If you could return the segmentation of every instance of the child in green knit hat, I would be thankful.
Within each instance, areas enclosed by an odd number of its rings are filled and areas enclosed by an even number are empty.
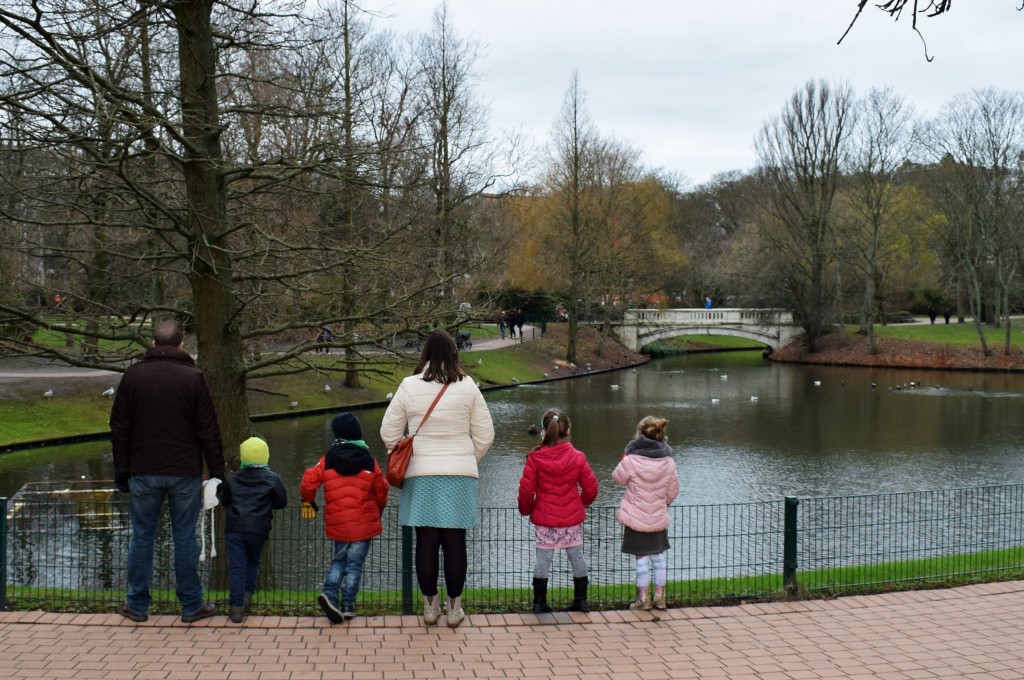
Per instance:
[[[281,478],[268,468],[269,448],[266,442],[258,437],[251,437],[240,444],[241,468],[218,488],[218,497],[226,512],[225,540],[229,561],[229,619],[235,623],[241,623],[255,591],[263,547],[270,534],[273,510],[284,508],[287,503],[287,494]]]

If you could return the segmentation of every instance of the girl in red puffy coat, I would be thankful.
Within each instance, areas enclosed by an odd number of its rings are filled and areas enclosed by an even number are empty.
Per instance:
[[[533,613],[549,613],[553,610],[547,605],[547,586],[554,550],[565,549],[573,571],[574,593],[571,611],[588,611],[587,593],[588,571],[583,549],[583,524],[587,508],[598,494],[598,482],[583,452],[576,449],[570,441],[570,420],[560,409],[549,409],[542,418],[543,436],[542,443],[528,454],[519,487],[518,507],[521,514],[530,516],[535,528],[537,555],[533,581],[534,594]]]
[[[381,516],[387,500],[388,485],[378,465],[371,455],[362,437],[361,423],[352,413],[341,413],[331,422],[335,440],[325,456],[304,472],[300,487],[303,518],[312,519],[317,513],[315,498],[319,487],[324,486],[325,514],[325,533],[334,543],[334,557],[317,601],[330,621],[336,623],[355,617],[355,605],[364,565],[372,538],[382,533]]]

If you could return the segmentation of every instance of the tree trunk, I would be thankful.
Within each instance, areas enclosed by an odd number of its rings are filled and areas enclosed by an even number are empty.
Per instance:
[[[575,303],[570,303],[568,311],[568,324],[566,354],[566,361],[574,363],[576,359],[577,336],[579,324],[578,321],[580,311],[579,305]]]
[[[185,219],[192,253],[190,279],[193,296],[194,331],[198,340],[198,361],[208,380],[219,421],[228,470],[236,470],[239,464],[238,446],[251,430],[246,397],[243,345],[238,325],[238,302],[232,291],[232,262],[226,238],[226,186],[220,170],[222,158],[215,74],[217,70],[211,20],[212,0],[184,0],[173,5],[178,24],[181,91],[182,128],[186,143],[183,169],[188,209]]]

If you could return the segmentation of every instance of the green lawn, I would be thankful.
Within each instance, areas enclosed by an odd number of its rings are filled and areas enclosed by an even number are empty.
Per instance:
[[[726,578],[716,578],[669,582],[667,590],[670,606],[700,606],[729,604],[744,600],[767,600],[845,595],[934,587],[947,587],[972,583],[1024,578],[1024,547],[1013,547],[1000,550],[870,565],[798,572],[796,593],[785,592],[780,574]],[[42,609],[54,611],[107,611],[110,603],[118,601],[124,596],[122,591],[15,586],[8,589],[9,607],[16,610]],[[464,599],[468,611],[526,611],[533,598],[530,588],[466,588]],[[319,590],[298,591],[274,589],[260,591],[253,612],[292,615],[320,615],[314,600]],[[624,607],[635,595],[630,583],[591,586],[588,595],[593,605],[602,605],[607,608]],[[368,592],[360,592],[359,609],[363,615],[399,613],[400,591]],[[154,590],[153,613],[178,613],[173,591]],[[550,589],[549,599],[552,603],[567,602],[572,599],[572,588]],[[216,602],[227,602],[226,590],[209,589],[208,598]],[[419,609],[418,598],[414,598],[414,611]]]
[[[63,388],[58,384],[54,384],[55,395],[51,400],[41,397],[42,386],[20,399],[0,399],[0,422],[4,423],[0,445],[82,434],[90,434],[108,431],[111,400],[100,396],[101,388],[92,387],[88,391],[80,387]]]
[[[890,337],[898,339],[921,341],[961,346],[976,347],[981,345],[975,325],[970,321],[960,324],[953,322],[947,325],[941,319],[935,324],[911,324],[875,325],[875,332],[878,337]],[[1011,330],[1011,346],[1018,349],[1024,349],[1024,321],[1014,318]],[[989,326],[983,326],[986,339],[990,346],[997,345],[1001,346],[1004,340],[1005,328],[996,328]],[[849,332],[857,332],[857,325],[850,325],[845,328]]]
[[[66,436],[107,432],[111,400],[100,395],[107,386],[116,384],[118,377],[55,381],[45,385],[38,381],[27,383],[0,401],[0,420],[3,424],[0,446]],[[249,403],[252,415],[288,412],[292,401],[299,402],[295,411],[335,408],[385,401],[388,392],[394,392],[403,378],[411,373],[415,357],[410,353],[407,364],[381,363],[363,365],[359,388],[344,388],[344,374],[326,369],[345,367],[339,354],[307,357],[318,369],[301,374],[281,376],[251,381]],[[467,352],[462,355],[464,366],[471,377],[485,386],[540,380],[551,359],[537,352],[532,342],[500,349]],[[46,399],[41,395],[48,387],[55,390],[54,398]],[[330,385],[331,391],[325,391],[324,385]]]

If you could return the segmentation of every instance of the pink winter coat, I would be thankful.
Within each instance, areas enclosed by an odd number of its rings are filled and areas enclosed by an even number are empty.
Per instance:
[[[583,452],[576,449],[569,440],[563,440],[552,446],[539,446],[528,454],[520,482],[518,497],[518,509],[521,514],[530,516],[532,523],[538,526],[556,528],[575,526],[586,519],[586,509],[595,499],[598,492],[598,481]]]
[[[667,529],[669,521],[668,507],[679,493],[679,481],[671,447],[667,444],[640,435],[628,443],[624,456],[613,472],[612,477],[614,482],[627,488],[616,515],[617,521],[633,530],[641,532],[657,532]]]

